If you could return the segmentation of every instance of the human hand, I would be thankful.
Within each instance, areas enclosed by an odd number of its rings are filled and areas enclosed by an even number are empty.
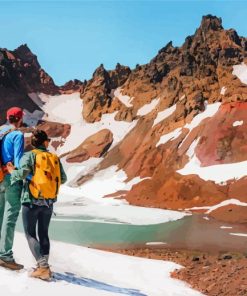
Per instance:
[[[11,174],[15,169],[15,166],[10,162],[8,162],[6,166],[7,171]]]

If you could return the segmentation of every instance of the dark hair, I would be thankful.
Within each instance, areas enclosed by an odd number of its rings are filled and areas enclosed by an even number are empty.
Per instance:
[[[40,146],[46,141],[50,141],[50,138],[49,140],[48,136],[45,131],[37,129],[32,132],[31,141],[32,146],[36,147],[36,148]]]
[[[14,123],[18,122],[21,118],[13,115],[10,115],[8,119],[9,123]]]

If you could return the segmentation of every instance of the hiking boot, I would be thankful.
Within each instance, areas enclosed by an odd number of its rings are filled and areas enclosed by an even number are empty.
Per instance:
[[[24,268],[24,266],[15,262],[14,260],[12,261],[6,261],[2,259],[0,259],[0,267],[9,268],[7,269],[16,270],[20,270]]]
[[[32,273],[31,271],[30,277],[38,278],[40,279],[49,281],[51,279],[52,275],[51,271],[49,267],[37,267]]]

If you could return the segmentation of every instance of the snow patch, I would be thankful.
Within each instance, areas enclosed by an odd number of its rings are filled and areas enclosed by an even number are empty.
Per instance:
[[[224,229],[232,229],[234,227],[228,226],[222,226],[219,228]]]
[[[180,170],[176,171],[179,173],[183,175],[187,175],[196,174],[202,179],[206,181],[208,181],[209,180],[221,185],[224,184],[225,181],[233,179],[237,180],[247,175],[247,161],[240,162],[236,163],[224,164],[215,165],[204,167],[200,167],[200,162],[196,156],[194,155],[192,159],[185,165],[185,167]]]
[[[60,122],[66,124],[74,124],[80,122],[82,118],[82,101],[79,93],[74,93],[72,94],[65,94],[54,96],[43,94],[39,94],[39,96],[44,103],[42,107],[43,110],[46,114],[43,119],[50,121]]]
[[[184,95],[180,97],[179,100],[180,101],[182,101],[185,97],[185,95]]]
[[[247,233],[228,233],[231,235],[245,237],[247,237]]]
[[[144,116],[151,112],[158,104],[160,100],[160,98],[152,100],[149,104],[146,104],[140,108],[137,112],[137,115],[140,116]]]
[[[191,160],[195,154],[195,149],[198,144],[198,143],[200,139],[199,137],[198,139],[194,140],[187,151],[186,154],[189,158]],[[198,158],[197,161],[199,162]]]
[[[130,98],[130,97],[126,95],[122,95],[121,92],[121,88],[117,88],[114,92],[114,97],[117,97],[127,108],[128,106],[128,108],[133,106],[133,104],[131,104],[132,101],[134,97]]]
[[[242,83],[247,84],[247,66],[244,62],[238,65],[234,65],[233,67],[233,71],[232,74],[237,76]]]
[[[221,104],[222,103],[216,102],[218,103],[208,104],[207,101],[203,104],[205,104],[205,111],[195,116],[190,123],[188,123],[183,127],[189,129],[189,131],[187,135],[179,146],[179,148],[181,147],[188,137],[191,131],[192,130],[196,127],[199,126],[202,121],[207,118],[210,117],[214,116],[217,112]]]
[[[176,109],[176,104],[172,106],[171,107],[164,110],[160,112],[159,111],[153,123],[152,127],[156,125],[160,122],[162,121],[174,113]]]
[[[243,125],[243,120],[239,121],[235,121],[233,124],[234,127]]]
[[[224,85],[221,89],[220,93],[221,95],[225,95],[225,94],[227,90],[227,89]]]
[[[206,118],[214,116],[217,112],[221,104],[220,102],[216,102],[218,103],[208,104],[207,103],[206,107],[205,111],[195,116],[190,123],[187,123],[184,127],[184,128],[188,128],[190,131],[196,127]]]
[[[156,145],[157,148],[159,145],[167,143],[170,140],[174,140],[180,136],[181,134],[182,128],[178,128],[173,131],[160,137],[160,139]]]
[[[39,110],[35,110],[33,113],[28,111],[29,110],[24,109],[24,113],[25,113],[23,120],[24,123],[31,127],[33,127],[37,126],[37,123],[43,118],[44,112]]]
[[[161,245],[165,245],[168,243],[162,242],[147,242],[146,245],[149,246],[154,246],[159,245],[157,246]]]

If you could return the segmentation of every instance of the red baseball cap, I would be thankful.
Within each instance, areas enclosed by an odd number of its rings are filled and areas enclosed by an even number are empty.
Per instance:
[[[17,107],[13,107],[7,110],[7,118],[8,120],[10,116],[13,116],[18,118],[22,118],[24,114],[23,110],[21,108]]]

